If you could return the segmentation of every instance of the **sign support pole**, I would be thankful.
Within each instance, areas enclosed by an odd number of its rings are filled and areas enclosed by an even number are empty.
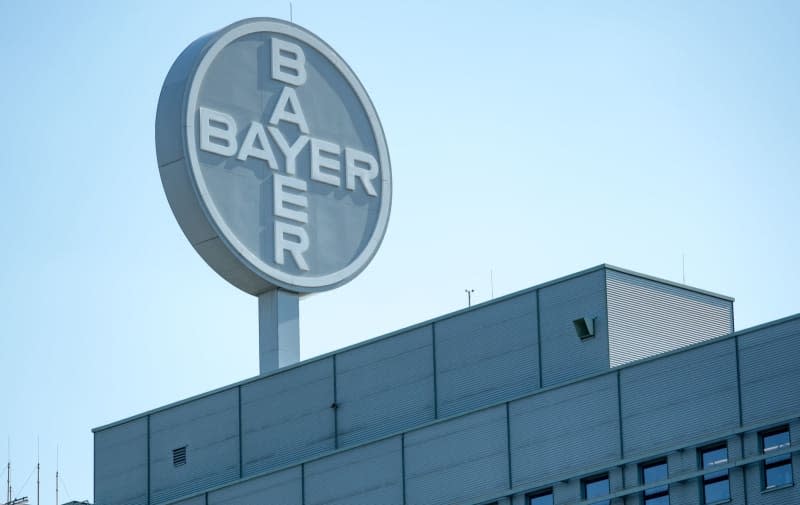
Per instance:
[[[265,374],[295,363],[299,362],[299,295],[280,289],[273,289],[258,296],[259,328],[259,352],[260,374]]]

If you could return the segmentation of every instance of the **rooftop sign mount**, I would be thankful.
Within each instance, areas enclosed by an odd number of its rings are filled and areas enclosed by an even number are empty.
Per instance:
[[[264,317],[284,322],[297,314],[297,296],[335,288],[353,279],[371,261],[385,234],[391,207],[391,169],[387,146],[378,116],[365,90],[349,66],[331,47],[309,31],[285,21],[265,17],[240,21],[196,40],[183,51],[168,73],[161,92],[156,119],[156,149],[161,178],[169,203],[186,237],[206,262],[225,279],[244,291],[259,296],[263,344]]]

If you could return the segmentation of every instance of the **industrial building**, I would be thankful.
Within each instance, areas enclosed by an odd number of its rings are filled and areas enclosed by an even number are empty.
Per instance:
[[[95,503],[99,505],[404,505],[483,504],[514,505],[583,504],[800,504],[798,445],[791,443],[800,439],[800,314],[734,333],[732,298],[608,266],[602,265],[451,314],[95,429]]]

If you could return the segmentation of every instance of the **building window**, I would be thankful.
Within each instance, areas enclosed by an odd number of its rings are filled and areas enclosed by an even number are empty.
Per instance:
[[[767,458],[762,463],[762,478],[764,489],[771,489],[792,484],[792,470],[791,453]],[[784,426],[770,431],[760,433],[760,444],[763,454],[767,455],[772,452],[782,450],[790,447],[790,436],[788,427]]]
[[[668,476],[668,468],[666,459],[645,463],[640,466],[641,481],[644,485],[667,480]],[[669,505],[669,486],[665,484],[645,489],[643,493],[643,501],[644,505]]]
[[[582,480],[582,490],[583,498],[588,500],[588,499],[606,496],[610,494],[609,476],[605,473],[604,475],[588,478]],[[605,500],[603,501],[591,502],[595,505],[610,505],[610,500]]]
[[[528,496],[528,505],[553,505],[554,503],[553,493],[552,489],[546,489],[548,490],[543,490],[533,493]]]
[[[731,497],[730,492],[728,469],[707,473],[703,475],[703,498],[705,504],[711,504],[729,501]],[[701,468],[707,469],[726,464],[728,461],[728,456],[727,445],[724,444],[707,447],[700,450]]]
[[[174,467],[184,466],[187,462],[186,452],[187,446],[183,446],[172,450],[173,456],[173,463]]]

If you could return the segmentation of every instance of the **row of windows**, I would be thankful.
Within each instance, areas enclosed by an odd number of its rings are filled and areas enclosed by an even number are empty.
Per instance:
[[[791,453],[765,458],[761,463],[763,489],[768,490],[793,485]],[[731,499],[728,469],[705,473],[702,478],[703,503],[708,505],[727,502]],[[759,445],[761,453],[766,455],[772,452],[787,448],[791,445],[788,427],[784,426],[759,433]],[[645,486],[652,483],[662,482],[668,479],[668,467],[666,457],[640,464],[640,482]],[[711,469],[715,466],[722,466],[728,463],[728,451],[726,443],[721,443],[699,449],[698,454],[701,469]],[[582,499],[587,499],[603,497],[611,494],[608,473],[581,480]],[[647,488],[642,493],[644,505],[669,505],[669,485],[663,484]],[[528,505],[554,505],[553,488],[540,490],[528,495]],[[609,505],[610,500],[596,502],[596,505]]]

